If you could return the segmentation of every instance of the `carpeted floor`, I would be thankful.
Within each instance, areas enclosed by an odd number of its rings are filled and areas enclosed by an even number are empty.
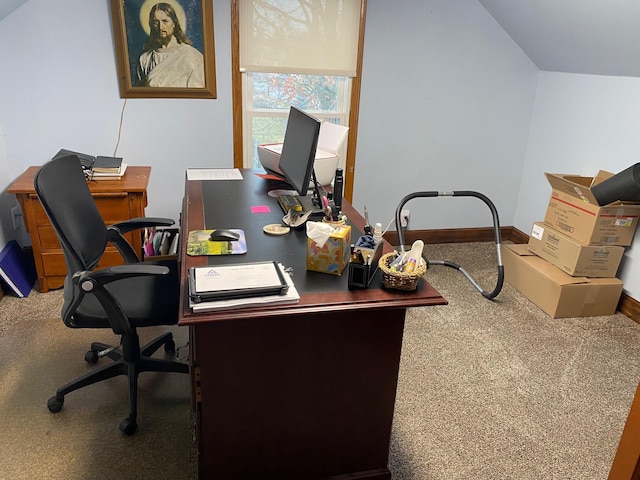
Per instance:
[[[427,271],[427,278],[450,302],[448,306],[411,309],[407,318],[389,462],[395,480],[606,479],[640,375],[640,326],[621,314],[605,317],[551,319],[507,284],[494,303],[483,298],[459,272],[437,265]],[[60,321],[61,291],[41,294],[34,290],[26,300],[6,295],[0,302],[0,438],[2,465],[0,479],[138,479],[142,478],[193,479],[191,418],[188,375],[143,373],[140,384],[138,433],[130,438],[119,433],[118,424],[127,414],[125,377],[120,377],[69,394],[62,411],[54,415],[47,411],[46,402],[58,386],[92,368],[82,360],[91,341],[112,342],[115,336],[103,331],[69,330]],[[460,263],[486,290],[493,289],[496,275],[494,244],[426,245],[426,257]],[[174,327],[178,346],[186,345],[187,331]],[[142,331],[143,342],[161,331]]]

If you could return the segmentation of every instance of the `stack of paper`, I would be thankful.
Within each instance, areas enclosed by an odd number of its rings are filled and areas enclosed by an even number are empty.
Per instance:
[[[124,175],[127,168],[127,164],[123,162],[120,166],[119,170],[114,173],[112,172],[101,172],[93,170],[90,175],[91,179],[96,180],[117,180],[121,179]]]
[[[190,306],[194,313],[233,309],[272,305],[289,304],[294,304],[299,302],[300,296],[295,287],[292,279],[289,274],[284,271],[283,265],[278,264],[283,274],[288,286],[286,293],[279,295],[270,295],[223,300],[205,301],[197,303],[190,300]]]

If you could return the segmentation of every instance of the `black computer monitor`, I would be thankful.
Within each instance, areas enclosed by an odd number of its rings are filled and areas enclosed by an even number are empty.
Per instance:
[[[286,180],[300,196],[306,196],[309,188],[310,181],[312,178],[321,121],[294,107],[290,107],[290,109],[279,166]]]

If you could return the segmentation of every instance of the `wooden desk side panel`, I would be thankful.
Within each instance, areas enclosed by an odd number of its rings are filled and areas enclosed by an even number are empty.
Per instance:
[[[201,412],[199,465],[200,478],[277,478],[281,480],[305,478],[323,478],[335,475],[347,475],[351,478],[391,478],[387,465],[404,325],[405,309],[372,311],[367,315],[344,312],[228,322],[194,326],[200,373]]]

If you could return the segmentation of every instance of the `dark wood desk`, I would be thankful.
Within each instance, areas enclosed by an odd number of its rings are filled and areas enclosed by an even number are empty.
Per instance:
[[[341,277],[305,270],[306,233],[295,230],[285,236],[269,236],[262,231],[263,225],[280,222],[282,215],[276,200],[266,194],[270,184],[249,170],[242,170],[244,181],[186,181],[180,238],[186,239],[190,230],[218,228],[243,228],[247,237],[248,253],[242,256],[192,257],[186,255],[186,241],[181,242],[180,253],[182,290],[180,324],[190,326],[190,358],[196,419],[199,477],[205,479],[391,479],[387,465],[405,316],[407,307],[446,304],[445,299],[424,280],[415,292],[390,291],[380,288],[379,272],[371,289],[356,291],[347,290],[347,269]],[[191,266],[274,259],[293,269],[293,280],[301,295],[300,304],[193,314],[188,305],[187,271]],[[365,220],[349,205],[345,203],[344,210],[353,228],[362,229]],[[271,213],[252,215],[250,207],[267,205]],[[357,230],[352,232],[353,239],[360,235]]]

